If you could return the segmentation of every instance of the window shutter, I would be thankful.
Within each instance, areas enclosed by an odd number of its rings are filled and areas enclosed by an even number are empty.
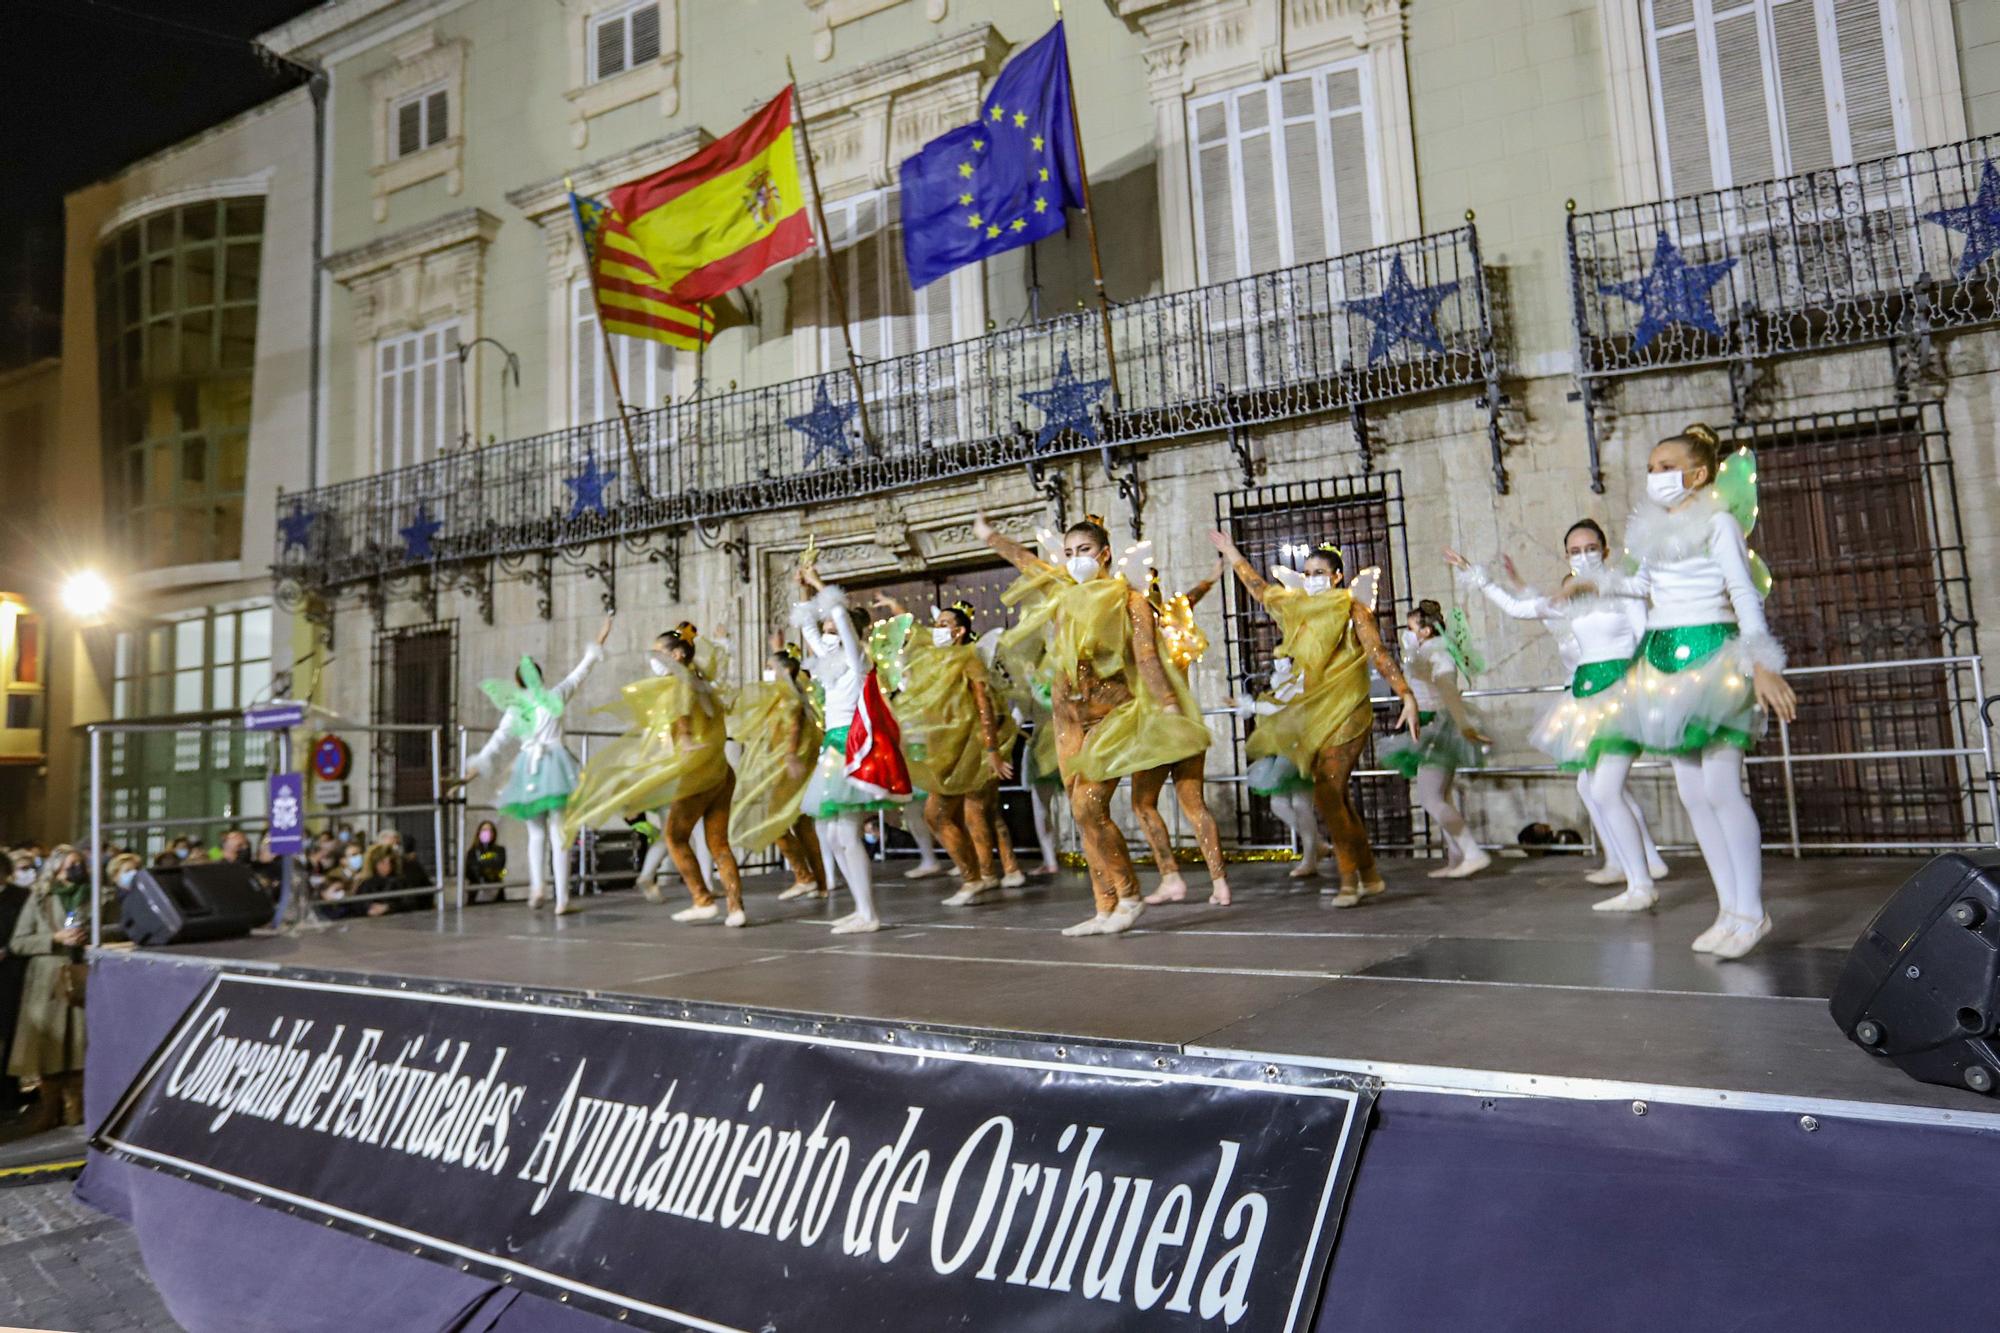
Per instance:
[[[433,329],[421,334],[418,344],[418,425],[413,445],[412,462],[427,458],[437,454],[443,414],[441,398],[441,331]]]
[[[926,333],[920,307],[924,293],[912,293],[909,283],[902,246],[901,224],[892,223],[883,227],[880,234],[882,262],[887,281],[885,301],[887,325],[887,355],[904,356],[932,344]],[[900,218],[897,192],[891,192],[884,197],[883,210],[886,218]],[[950,287],[949,277],[933,281],[932,287]]]
[[[418,375],[416,338],[404,339],[397,379],[398,414],[396,467],[415,461],[417,456],[419,423],[417,397],[417,383]]]
[[[1889,81],[1883,33],[1882,0],[1833,0],[1843,82],[1846,120],[1854,158],[1861,159],[1890,155],[1898,151],[1895,106]]]
[[[443,142],[448,136],[448,95],[446,91],[441,90],[430,93],[426,100],[426,147]]]
[[[1272,271],[1285,265],[1280,227],[1281,204],[1277,195],[1270,87],[1260,86],[1238,95],[1237,106],[1241,133],[1240,150],[1247,253],[1240,256],[1244,276]]]
[[[845,287],[850,287],[851,258],[849,254],[851,227],[851,207],[845,204],[825,210],[828,235],[823,238],[822,270],[819,276],[818,304],[821,335],[820,368],[829,370],[844,363],[840,328],[832,290],[831,274],[838,271]]]
[[[921,334],[921,346],[928,348],[944,346],[956,340],[955,281],[951,275],[937,279],[915,294],[920,309],[924,327]]]
[[[422,107],[418,101],[412,100],[396,107],[396,157],[402,157],[417,153],[422,147]]]
[[[574,424],[583,424],[600,419],[602,401],[599,388],[600,339],[597,331],[594,301],[588,280],[573,285],[572,350],[572,374],[573,390],[572,419]]]
[[[625,47],[625,20],[622,15],[600,21],[595,28],[595,40],[596,80],[602,80],[622,72],[626,66]]]
[[[649,4],[632,11],[630,18],[630,49],[629,66],[635,67],[658,60],[660,52],[660,14],[656,4]]]
[[[457,327],[453,325],[445,328],[440,335],[441,353],[433,370],[435,389],[442,406],[439,437],[431,441],[425,456],[436,456],[445,446],[457,443],[460,428],[458,382],[459,365],[457,355],[459,341]]]
[[[1326,254],[1346,254],[1371,247],[1377,242],[1369,180],[1369,120],[1364,107],[1360,72],[1353,68],[1330,71],[1325,78],[1325,97],[1330,119],[1327,123],[1337,235],[1327,239]]]
[[[1821,65],[1817,14],[1813,0],[1788,0],[1772,7],[1772,21],[1787,147],[1786,175],[1826,169],[1835,164],[1829,114],[1829,100]]]
[[[1289,262],[1300,263],[1323,258],[1327,255],[1326,196],[1321,177],[1320,127],[1315,120],[1315,80],[1309,76],[1286,79],[1279,84],[1287,201],[1285,212],[1291,230]]]
[[[1225,281],[1236,276],[1233,248],[1232,176],[1230,171],[1226,107],[1217,99],[1191,106],[1190,117],[1194,148],[1193,158],[1194,190],[1198,212],[1198,255],[1201,281],[1207,282]]]
[[[882,247],[885,236],[880,224],[880,198],[869,194],[857,200],[854,212],[853,280],[846,294],[849,314],[856,324],[855,349],[858,356],[867,359],[878,359],[885,355],[883,319]]]
[[[1776,176],[1766,89],[1765,62],[1758,27],[1758,14],[1752,9],[1715,23],[1715,44],[1731,185],[1742,186]]]
[[[1715,177],[1709,153],[1707,119],[1697,35],[1691,30],[1659,37],[1655,45],[1659,103],[1667,141],[1665,147],[1670,189],[1673,194],[1696,194],[1713,188]]]

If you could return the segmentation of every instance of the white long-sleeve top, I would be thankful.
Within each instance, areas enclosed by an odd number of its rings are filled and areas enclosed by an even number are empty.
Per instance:
[[[1571,670],[1582,664],[1610,661],[1628,661],[1635,655],[1646,628],[1647,611],[1644,601],[1635,597],[1585,596],[1564,603],[1538,593],[1518,594],[1497,584],[1483,568],[1475,566],[1461,575],[1468,585],[1478,588],[1498,609],[1513,619],[1542,621],[1556,636],[1565,666]]]
[[[826,731],[834,731],[852,724],[870,662],[853,628],[844,593],[838,586],[828,585],[810,602],[794,604],[792,622],[799,632],[810,659],[805,665],[824,690],[824,719]],[[818,629],[821,618],[833,620],[837,633],[829,638]]]
[[[1458,687],[1458,666],[1442,636],[1434,635],[1420,641],[1413,651],[1406,648],[1403,670],[1420,712],[1447,711],[1456,714],[1460,693]]]
[[[1627,527],[1628,550],[1640,561],[1637,571],[1629,576],[1608,568],[1599,580],[1603,590],[1614,595],[1647,599],[1646,626],[1650,630],[1733,623],[1739,627],[1739,652],[1748,665],[1782,670],[1785,654],[1770,632],[1749,565],[1748,549],[1740,524],[1720,502],[1703,495],[1676,512],[1648,503],[1636,510]]]
[[[563,746],[562,714],[539,708],[534,718],[530,735],[522,744],[523,753],[536,765],[549,754]],[[487,742],[468,762],[465,768],[465,777],[476,777],[488,772],[512,738],[504,717]],[[601,646],[594,642],[587,646],[581,660],[570,673],[552,687],[552,692],[565,701],[572,697],[590,670],[606,656]]]

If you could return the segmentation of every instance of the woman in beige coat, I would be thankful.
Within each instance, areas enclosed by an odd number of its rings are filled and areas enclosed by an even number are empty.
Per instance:
[[[84,853],[66,845],[55,848],[45,860],[43,873],[20,911],[7,949],[26,960],[21,1006],[7,1071],[24,1082],[39,1080],[39,1099],[27,1132],[35,1133],[58,1124],[81,1124],[85,1036],[84,1010],[65,995],[63,968],[88,941],[89,870]],[[85,918],[83,924],[66,927],[64,922],[74,911]]]

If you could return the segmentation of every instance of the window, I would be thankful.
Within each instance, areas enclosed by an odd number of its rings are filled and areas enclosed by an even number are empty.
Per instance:
[[[573,424],[581,425],[611,419],[618,413],[610,375],[605,373],[604,339],[600,336],[594,295],[587,279],[573,283],[571,295],[571,396]],[[610,341],[617,359],[618,384],[628,407],[641,410],[661,407],[673,394],[674,349],[661,342],[613,334]]]
[[[1362,62],[1345,62],[1189,101],[1193,161],[1198,263],[1202,282],[1221,282],[1368,248],[1380,234],[1374,126],[1367,69]]]
[[[131,557],[144,568],[236,559],[241,554],[241,520],[251,408],[251,373],[255,358],[264,201],[253,197],[205,201],[154,214],[108,235],[99,247],[95,266],[103,449],[113,532],[123,534]]]
[[[649,1],[601,15],[591,21],[591,82],[599,82],[659,59],[661,49],[660,13],[656,0]]]
[[[386,337],[377,341],[377,397],[376,430],[378,470],[390,470],[433,458],[458,439],[458,331],[455,323],[444,323],[417,332]]]
[[[1834,167],[1902,151],[1908,146],[1907,117],[1897,64],[1888,54],[1896,49],[1895,0],[1645,0],[1656,134],[1667,193],[1685,195]]]
[[[272,629],[270,607],[211,612],[118,635],[114,652],[113,718],[121,720],[147,716],[234,712],[261,698],[271,681]],[[199,767],[199,733],[189,733],[188,767]]]
[[[838,266],[855,352],[863,360],[879,360],[947,344],[958,336],[961,323],[954,296],[957,284],[947,277],[913,292],[904,264],[896,191],[877,191],[826,205],[827,253]],[[808,277],[818,290],[798,307],[810,318],[816,315],[819,328],[820,367],[831,370],[845,364],[833,295],[820,267],[814,264]]]
[[[445,141],[449,133],[449,95],[444,87],[432,87],[395,101],[391,107],[394,155],[398,159],[411,156]]]

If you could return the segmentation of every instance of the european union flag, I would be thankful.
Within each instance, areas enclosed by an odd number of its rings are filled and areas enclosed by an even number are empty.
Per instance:
[[[944,134],[904,161],[900,171],[904,249],[909,280],[918,289],[962,266],[1048,236],[1064,228],[1064,209],[1083,206],[1082,175],[1077,156],[1063,23],[1059,22],[1044,36],[1007,63],[984,102],[979,122]]]

